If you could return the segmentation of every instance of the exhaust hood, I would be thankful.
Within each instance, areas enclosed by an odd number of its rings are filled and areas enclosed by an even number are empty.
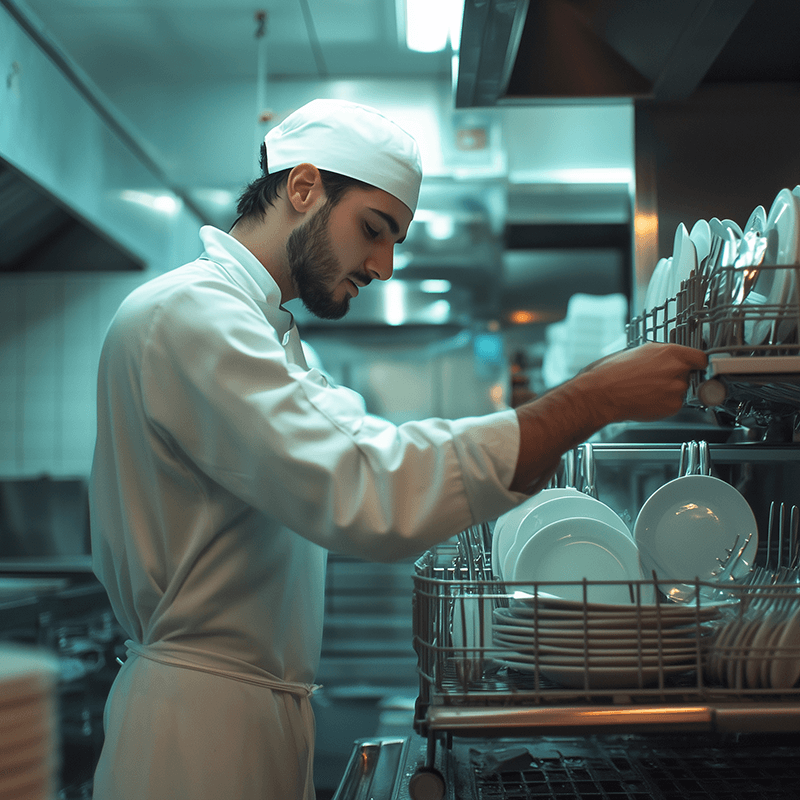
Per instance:
[[[796,43],[800,5],[794,0],[567,0],[465,0],[455,99],[457,108],[549,102],[587,102],[620,99],[678,100],[688,98],[702,82],[793,81],[800,80],[800,57]]]
[[[145,262],[109,239],[38,185],[0,158],[0,272],[109,271],[144,270]]]
[[[161,257],[175,213],[197,213],[190,199],[171,186],[164,173],[117,116],[100,92],[53,40],[28,9],[12,0],[0,0],[0,39],[6,47],[7,74],[0,89],[0,273],[143,270],[151,259]],[[160,198],[170,198],[170,211],[155,205]],[[154,205],[148,208],[141,198],[150,198]]]

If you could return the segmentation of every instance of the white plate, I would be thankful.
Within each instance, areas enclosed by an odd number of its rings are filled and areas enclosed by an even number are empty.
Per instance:
[[[560,497],[580,497],[586,495],[574,488],[553,488],[540,491],[497,519],[493,532],[492,547],[492,566],[497,578],[502,578],[502,565],[506,557],[508,550],[514,542],[519,524],[529,512],[541,504]]]
[[[583,689],[588,674],[588,686],[589,690],[620,689],[631,689],[657,684],[660,672],[666,677],[691,671],[692,665],[686,665],[643,667],[629,667],[599,666],[580,667],[559,665],[540,665],[539,674],[566,688]],[[530,673],[535,672],[535,666],[527,662],[506,658],[497,660],[502,664],[513,669]]]
[[[800,232],[798,221],[798,209],[800,205],[800,198],[789,189],[782,189],[776,196],[768,214],[765,234],[768,243],[763,263],[767,265],[786,264],[796,264],[798,259],[798,236]],[[762,270],[753,289],[765,298],[764,303],[769,306],[782,306],[789,302],[794,292],[794,273],[789,270]],[[765,319],[756,323],[750,333],[750,343],[757,345],[768,343],[776,332],[773,320]],[[789,333],[785,326],[779,326],[778,341]],[[790,329],[794,325],[789,323]]]
[[[58,663],[56,658],[48,653],[34,648],[10,644],[1,644],[0,649],[0,709],[6,704],[13,704],[50,694],[54,689],[58,675]]]
[[[582,666],[586,664],[599,666],[618,667],[636,666],[640,663],[647,666],[655,666],[661,663],[668,665],[691,663],[697,660],[698,648],[684,648],[670,652],[653,649],[642,654],[641,658],[636,650],[627,651],[623,650],[593,650],[586,654],[578,650],[549,647],[540,645],[536,654],[534,646],[512,650],[501,655],[518,661],[551,665],[558,664],[569,666]]]
[[[593,643],[576,640],[561,640],[538,636],[535,641],[530,637],[507,635],[495,630],[493,641],[495,645],[508,647],[515,651],[532,657],[538,648],[539,656],[553,656],[583,659],[585,653],[592,658],[617,658],[638,659],[640,654],[643,659],[656,658],[660,655],[669,656],[685,656],[697,653],[698,648],[694,642],[686,639],[671,640],[662,642],[653,637],[647,642],[630,639],[624,640],[612,640],[616,646],[612,646],[595,638]]]
[[[680,642],[695,642],[697,635],[697,628],[693,625],[689,625],[659,630],[645,628],[639,631],[635,627],[596,629],[591,628],[569,629],[538,629],[534,638],[533,628],[496,622],[493,626],[494,636],[523,638],[529,642],[535,639],[556,646],[582,647],[587,643],[591,646],[595,646],[599,643],[607,647],[627,647],[632,642],[640,641],[646,644],[661,642],[668,644]],[[701,635],[707,635],[704,630]]]
[[[633,581],[642,579],[637,546],[627,534],[604,522],[591,518],[571,518],[549,524],[539,530],[522,546],[513,569],[512,579],[517,581],[538,582],[564,581],[566,583],[548,587],[548,592],[566,599],[583,600],[583,585],[567,585],[573,581]],[[624,603],[631,600],[628,585],[592,584],[587,588],[589,602]]]
[[[796,685],[800,677],[800,623],[800,608],[785,620],[781,633],[774,650],[771,654],[772,662],[769,675],[771,689],[789,689]]]
[[[695,641],[697,634],[697,627],[693,623],[657,630],[655,628],[631,626],[622,621],[617,628],[596,628],[591,625],[579,628],[536,627],[536,635],[540,640],[555,643],[573,642],[582,646],[585,641],[593,644],[596,640],[608,646],[619,641],[624,644],[628,642],[640,640],[644,642],[664,640],[674,641],[683,640]],[[517,620],[507,621],[495,618],[493,631],[502,635],[524,637],[530,641],[534,637],[534,629],[532,625],[516,624]],[[705,636],[705,628],[701,634]]]
[[[676,229],[673,244],[673,261],[671,273],[671,284],[669,292],[670,296],[677,295],[683,281],[687,280],[692,272],[696,270],[698,261],[695,246],[685,225],[681,222]]]
[[[726,559],[728,549],[739,548],[750,538],[745,550],[732,571],[733,577],[743,576],[751,569],[758,546],[757,524],[749,504],[733,486],[715,477],[704,475],[690,475],[677,478],[657,489],[645,503],[637,516],[634,531],[645,573],[649,575],[654,570],[660,579],[679,579],[684,583],[690,582],[696,577],[711,582],[720,565],[718,559]]]
[[[501,574],[507,580],[528,580],[527,577],[516,578],[514,570],[522,549],[532,536],[549,524],[574,518],[588,518],[600,520],[620,531],[632,540],[633,536],[625,522],[609,507],[597,499],[579,492],[577,495],[556,497],[531,509],[519,522],[513,541],[507,549],[505,557],[501,563]]]
[[[650,311],[655,307],[663,305],[667,298],[669,278],[671,269],[671,258],[660,258],[651,275],[645,297],[645,311]]]
[[[557,617],[549,619],[519,619],[512,616],[499,616],[495,610],[495,627],[502,626],[507,630],[527,631],[528,636],[562,636],[573,633],[580,636],[601,637],[608,631],[616,631],[627,625],[630,633],[645,636],[661,636],[677,630],[686,635],[694,635],[697,630],[697,621],[681,617],[646,617],[626,618],[622,615],[609,617],[591,618],[587,621],[568,617]],[[718,612],[713,611],[701,618],[700,624],[706,628],[708,622],[718,616]]]
[[[698,263],[702,263],[709,256],[711,247],[711,233],[708,221],[704,220],[698,220],[693,226],[689,234],[695,248]]]

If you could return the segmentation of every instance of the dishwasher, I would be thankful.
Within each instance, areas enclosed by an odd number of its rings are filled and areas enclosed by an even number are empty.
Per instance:
[[[779,345],[744,345],[747,323],[767,321],[775,329],[786,317],[786,307],[747,309],[728,295],[738,283],[734,266],[718,272],[714,308],[708,307],[710,277],[692,274],[675,297],[629,324],[629,344],[653,340],[700,346],[709,353],[709,371],[693,379],[688,404],[761,431],[756,438],[705,443],[707,455],[719,469],[750,480],[759,527],[758,546],[745,579],[721,582],[707,578],[652,574],[624,583],[630,599],[623,610],[588,599],[611,581],[502,581],[491,563],[496,522],[474,527],[424,553],[415,564],[413,579],[413,644],[418,660],[419,688],[411,736],[358,740],[335,800],[528,800],[532,798],[796,798],[800,776],[800,509],[792,504],[800,458],[794,435],[800,401],[800,373],[797,338]],[[646,494],[638,477],[648,467],[682,471],[687,442],[649,443],[600,441],[565,456],[560,474],[577,485],[576,462],[585,465],[581,480],[596,493],[594,464],[621,467],[633,487]],[[555,663],[543,642],[559,624],[574,637],[570,659]],[[625,642],[625,657],[609,658],[596,642],[612,627]],[[778,466],[782,479],[754,480],[754,472]],[[725,558],[742,555],[737,538]],[[797,317],[800,299],[794,297],[789,316]],[[572,601],[558,596],[565,586],[570,587]],[[517,638],[499,636],[500,631],[516,630]]]

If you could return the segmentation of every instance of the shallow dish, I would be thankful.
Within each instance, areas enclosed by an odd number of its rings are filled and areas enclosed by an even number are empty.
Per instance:
[[[498,578],[502,577],[502,565],[511,546],[514,542],[519,524],[531,510],[544,503],[557,498],[566,497],[582,497],[586,495],[574,488],[554,488],[552,489],[545,489],[532,496],[510,511],[498,517],[494,528],[492,542],[492,566]]]
[[[630,689],[658,684],[660,673],[666,677],[681,674],[691,670],[692,666],[688,664],[674,665],[631,667],[597,666],[549,665],[539,666],[539,674],[566,688],[582,689],[588,684],[588,689]],[[522,672],[533,673],[536,668],[534,664],[516,659],[498,658],[498,662],[505,666]]]
[[[697,577],[703,581],[713,581],[720,564],[739,541],[748,543],[732,571],[732,577],[742,576],[751,570],[758,546],[757,524],[751,508],[743,496],[727,482],[709,475],[686,475],[668,482],[653,493],[639,512],[634,528],[634,538],[638,545],[643,568],[649,576],[654,570],[660,579],[682,579],[683,584]]]
[[[549,524],[574,518],[588,518],[597,519],[619,530],[632,540],[634,536],[623,520],[609,507],[597,499],[579,492],[576,496],[555,497],[533,508],[520,520],[512,543],[507,549],[505,557],[500,565],[502,576],[509,580],[520,580],[513,577],[515,566],[522,549],[532,536]]]
[[[767,239],[767,247],[763,262],[767,265],[793,265],[797,263],[798,253],[798,236],[800,232],[798,209],[800,198],[788,189],[782,189],[776,196],[768,214],[764,233]],[[785,306],[790,300],[794,292],[794,272],[789,270],[761,270],[755,289],[764,299],[765,305],[772,308]],[[794,318],[778,323],[768,318],[756,322],[749,333],[749,342],[755,345],[780,343],[794,327]]]
[[[568,584],[574,581],[636,581],[642,579],[637,546],[627,534],[609,524],[593,518],[573,518],[550,523],[539,530],[521,548],[511,573],[511,580],[530,582],[565,581],[548,587],[548,592],[563,598],[581,601],[584,597],[584,586]],[[629,586],[620,584],[603,584],[593,583],[587,587],[587,599],[591,602],[620,603],[631,602]]]
[[[681,283],[689,278],[692,272],[696,270],[698,262],[696,248],[685,225],[681,222],[676,229],[673,244],[673,261],[671,273],[671,284],[669,288],[669,296],[677,295],[681,287]]]

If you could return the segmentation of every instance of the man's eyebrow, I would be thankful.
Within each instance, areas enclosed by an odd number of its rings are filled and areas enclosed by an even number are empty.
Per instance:
[[[400,229],[399,225],[393,216],[379,209],[370,207],[370,210],[384,219],[388,226],[392,234],[397,235]],[[396,242],[398,244],[402,243],[405,237],[404,237]]]

